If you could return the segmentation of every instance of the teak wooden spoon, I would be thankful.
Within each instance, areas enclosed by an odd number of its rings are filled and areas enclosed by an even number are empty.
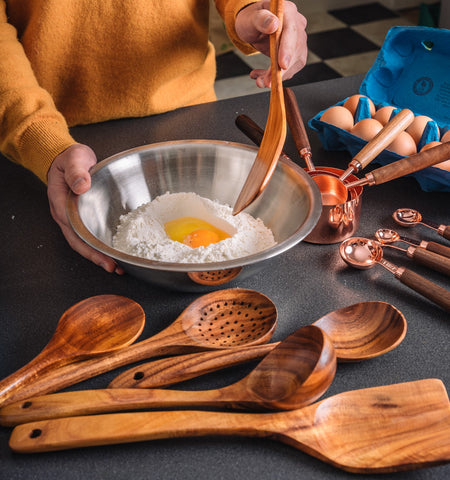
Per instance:
[[[13,394],[34,380],[43,373],[82,359],[115,351],[131,344],[142,332],[145,322],[145,315],[140,305],[130,299],[114,295],[101,295],[86,299],[72,306],[62,315],[52,338],[42,351],[31,361],[26,365],[0,382],[0,405],[5,403]]]
[[[326,332],[334,346],[338,362],[354,362],[373,358],[390,351],[400,344],[406,335],[407,323],[403,314],[389,303],[377,301],[359,303],[330,312],[322,317],[313,324]],[[139,365],[120,374],[109,383],[109,388],[152,388],[170,385],[221,369],[240,364],[263,357],[276,347],[278,343],[238,347],[233,350],[200,352],[181,356],[168,357]]]
[[[159,439],[211,435],[255,437],[265,437],[285,443],[334,466],[351,472],[368,474],[417,469],[450,462],[450,405],[445,387],[439,379],[427,379],[417,381],[370,388],[341,393],[301,409],[272,413],[245,413],[190,411],[122,413],[64,418],[19,425],[12,432],[9,445],[13,451],[23,453],[40,452]]]
[[[336,370],[336,357],[333,345],[323,330],[315,326],[307,326],[299,329],[284,340],[263,359],[251,373],[236,383],[218,389],[202,391],[190,391],[155,389],[112,389],[66,392],[33,398],[7,406],[0,410],[0,424],[9,426],[44,419],[90,414],[151,408],[186,407],[206,407],[204,406],[252,409],[285,410],[303,407],[318,399],[328,389],[334,378]]]
[[[275,169],[286,138],[286,119],[283,94],[281,71],[278,62],[278,51],[283,21],[284,9],[284,0],[271,0],[270,5],[270,10],[279,18],[279,25],[277,31],[270,36],[271,82],[271,90],[268,117],[264,136],[262,142],[248,176],[236,201],[233,210],[233,215],[236,215],[250,205],[263,191],[267,185]]]
[[[8,403],[56,391],[121,366],[156,356],[205,350],[234,348],[238,346],[265,343],[272,337],[277,323],[277,310],[272,301],[263,294],[253,290],[235,288],[213,292],[203,295],[190,304],[172,324],[157,334],[117,352],[63,367],[37,380],[32,384],[18,392]]]

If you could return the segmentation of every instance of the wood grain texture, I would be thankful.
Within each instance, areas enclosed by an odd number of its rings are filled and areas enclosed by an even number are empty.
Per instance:
[[[113,295],[100,295],[83,300],[70,308],[62,315],[52,338],[39,355],[26,365],[0,382],[0,405],[5,404],[11,399],[15,392],[20,392],[23,386],[31,384],[41,374],[75,362],[83,359],[111,352],[129,345],[141,334],[145,321],[145,315],[141,307],[136,302],[124,297]]]
[[[232,436],[265,437],[280,441],[339,468],[352,472],[369,474],[417,469],[450,462],[450,405],[445,387],[439,379],[426,379],[413,382],[376,387],[342,393],[326,399],[304,408],[291,411],[261,414],[188,411],[124,413],[63,418],[20,425],[14,429],[10,438],[10,446],[13,451],[23,453],[40,452],[168,438],[211,435]]]
[[[19,391],[9,399],[9,403],[56,391],[121,366],[156,356],[206,350],[233,348],[240,345],[253,345],[267,342],[273,335],[277,322],[277,309],[269,298],[259,292],[248,289],[233,288],[211,292],[200,297],[190,304],[172,324],[157,334],[114,353],[64,366],[38,379]]]

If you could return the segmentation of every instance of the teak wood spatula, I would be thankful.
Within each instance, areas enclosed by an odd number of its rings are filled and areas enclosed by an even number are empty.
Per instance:
[[[233,215],[237,214],[250,205],[263,191],[266,187],[275,169],[286,138],[286,120],[281,72],[278,62],[278,50],[283,21],[284,7],[283,0],[271,0],[270,9],[279,19],[279,26],[276,32],[270,36],[271,82],[271,91],[268,117],[263,139],[247,178],[237,199],[233,209]]]
[[[26,453],[48,451],[168,438],[210,435],[266,437],[286,443],[336,467],[352,472],[365,473],[377,473],[416,469],[450,462],[450,404],[445,387],[439,379],[426,379],[417,381],[352,391],[341,393],[301,409],[274,413],[236,413],[193,411],[177,411],[126,413],[62,418],[18,425],[13,431],[10,440],[10,447],[16,452]]]

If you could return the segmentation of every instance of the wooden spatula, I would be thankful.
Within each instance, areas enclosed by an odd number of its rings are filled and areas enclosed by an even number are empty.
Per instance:
[[[284,8],[284,4],[283,0],[271,0],[270,9],[279,19],[279,26],[276,32],[270,36],[271,82],[271,91],[268,118],[262,142],[250,171],[233,209],[233,215],[237,214],[250,205],[263,191],[266,187],[274,171],[286,138],[286,119],[282,85],[281,70],[278,64],[278,50],[283,20]]]
[[[450,462],[450,404],[444,384],[436,378],[345,392],[300,409],[285,412],[269,413],[237,413],[188,411],[127,413],[63,418],[24,424],[15,428],[10,439],[10,446],[15,452],[28,453],[167,438],[211,435],[268,437],[288,444],[337,467],[351,472],[376,473],[416,469]]]

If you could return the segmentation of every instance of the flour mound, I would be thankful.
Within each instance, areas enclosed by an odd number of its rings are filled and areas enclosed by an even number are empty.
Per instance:
[[[247,213],[243,212],[233,216],[231,207],[205,198],[193,193],[166,193],[120,217],[120,222],[113,240],[113,246],[117,249],[132,255],[162,262],[181,263],[214,263],[248,256],[269,248],[276,244],[271,230],[265,226],[261,219],[256,219]],[[165,222],[184,216],[193,216],[205,220],[230,234],[231,237],[205,247],[192,248],[179,242],[171,240],[166,234],[164,227]]]

